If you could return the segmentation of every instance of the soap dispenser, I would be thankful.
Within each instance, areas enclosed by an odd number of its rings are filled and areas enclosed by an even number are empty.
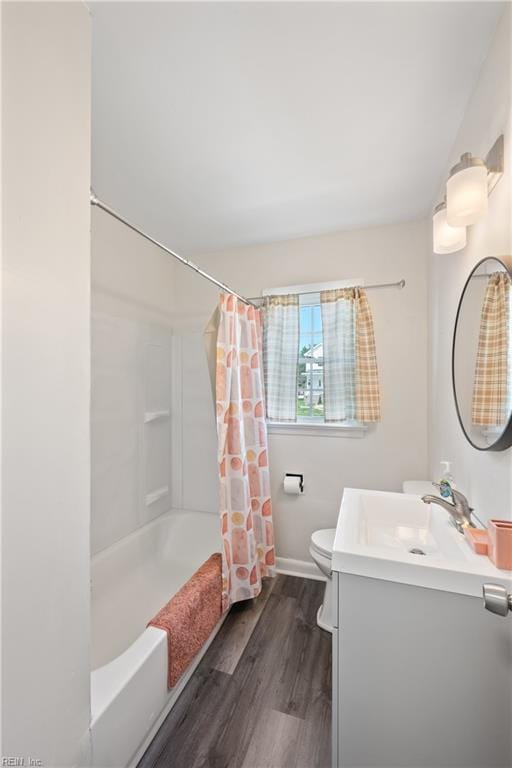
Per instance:
[[[451,472],[451,461],[441,461],[440,493],[442,497],[447,498],[452,497],[452,492],[456,487],[454,478]]]

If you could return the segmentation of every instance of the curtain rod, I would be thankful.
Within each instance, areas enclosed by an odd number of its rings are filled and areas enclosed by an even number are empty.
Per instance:
[[[204,278],[213,284],[244,302],[245,304],[255,306],[254,302],[263,300],[263,296],[247,298],[237,292],[202,269],[192,261],[175,252],[128,221],[117,212],[97,197],[92,189],[90,195],[90,201],[91,205],[99,208],[174,258],[185,266],[191,269]],[[402,278],[399,282],[378,284],[366,286],[362,286],[365,290],[378,288],[393,287],[404,288],[406,283]],[[315,291],[307,291],[299,295],[310,295],[319,292]]]
[[[99,208],[153,244],[167,253],[185,266],[191,269],[224,291],[234,296],[246,304],[255,306],[251,300],[246,298],[202,269],[192,261],[185,258],[172,250],[128,221],[117,212],[98,198],[91,189],[90,198],[91,205]]]
[[[365,286],[343,286],[343,288],[358,287],[362,287],[364,290],[373,289],[395,287],[399,289],[403,289],[405,287],[406,283],[405,279],[398,280],[400,281],[395,282],[376,284]],[[322,291],[310,291],[300,292],[295,292],[300,296],[317,294]],[[251,302],[257,301],[261,301],[267,296],[271,296],[273,294],[267,294],[266,296],[250,297],[249,300]],[[279,295],[286,295],[284,294],[276,294]]]

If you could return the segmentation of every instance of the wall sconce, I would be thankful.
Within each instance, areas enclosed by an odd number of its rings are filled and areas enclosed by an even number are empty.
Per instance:
[[[436,254],[446,254],[453,253],[460,250],[466,246],[467,238],[466,227],[453,227],[448,224],[447,217],[447,208],[446,201],[444,201],[435,207],[433,219],[433,249]]]
[[[434,252],[438,254],[453,253],[465,247],[467,240],[466,227],[474,223],[487,212],[489,196],[504,172],[504,136],[500,135],[487,155],[484,161],[467,153],[463,154],[459,162],[451,170],[446,186],[446,196],[444,201],[435,208],[433,218],[433,234]]]
[[[504,138],[502,134],[494,144],[484,161],[471,155],[471,153],[464,153],[459,162],[451,170],[446,186],[447,222],[452,227],[470,226],[488,212],[488,196],[503,173],[504,165]]]

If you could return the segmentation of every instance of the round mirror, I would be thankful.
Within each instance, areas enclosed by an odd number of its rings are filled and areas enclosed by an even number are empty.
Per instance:
[[[512,316],[511,309],[512,261],[509,257],[497,258],[491,257],[483,260],[475,266],[466,283],[459,303],[454,331],[452,357],[452,378],[456,408],[461,426],[468,441],[478,450],[504,450],[512,445]]]

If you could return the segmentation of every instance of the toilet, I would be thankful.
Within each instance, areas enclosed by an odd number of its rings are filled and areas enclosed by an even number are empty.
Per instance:
[[[329,529],[321,529],[314,532],[311,537],[310,544],[310,555],[322,573],[326,578],[326,584],[324,598],[323,602],[318,611],[317,616],[317,622],[318,626],[327,631],[332,633],[334,624],[334,612],[332,578],[332,572],[331,568],[333,548],[336,529],[333,528]]]

